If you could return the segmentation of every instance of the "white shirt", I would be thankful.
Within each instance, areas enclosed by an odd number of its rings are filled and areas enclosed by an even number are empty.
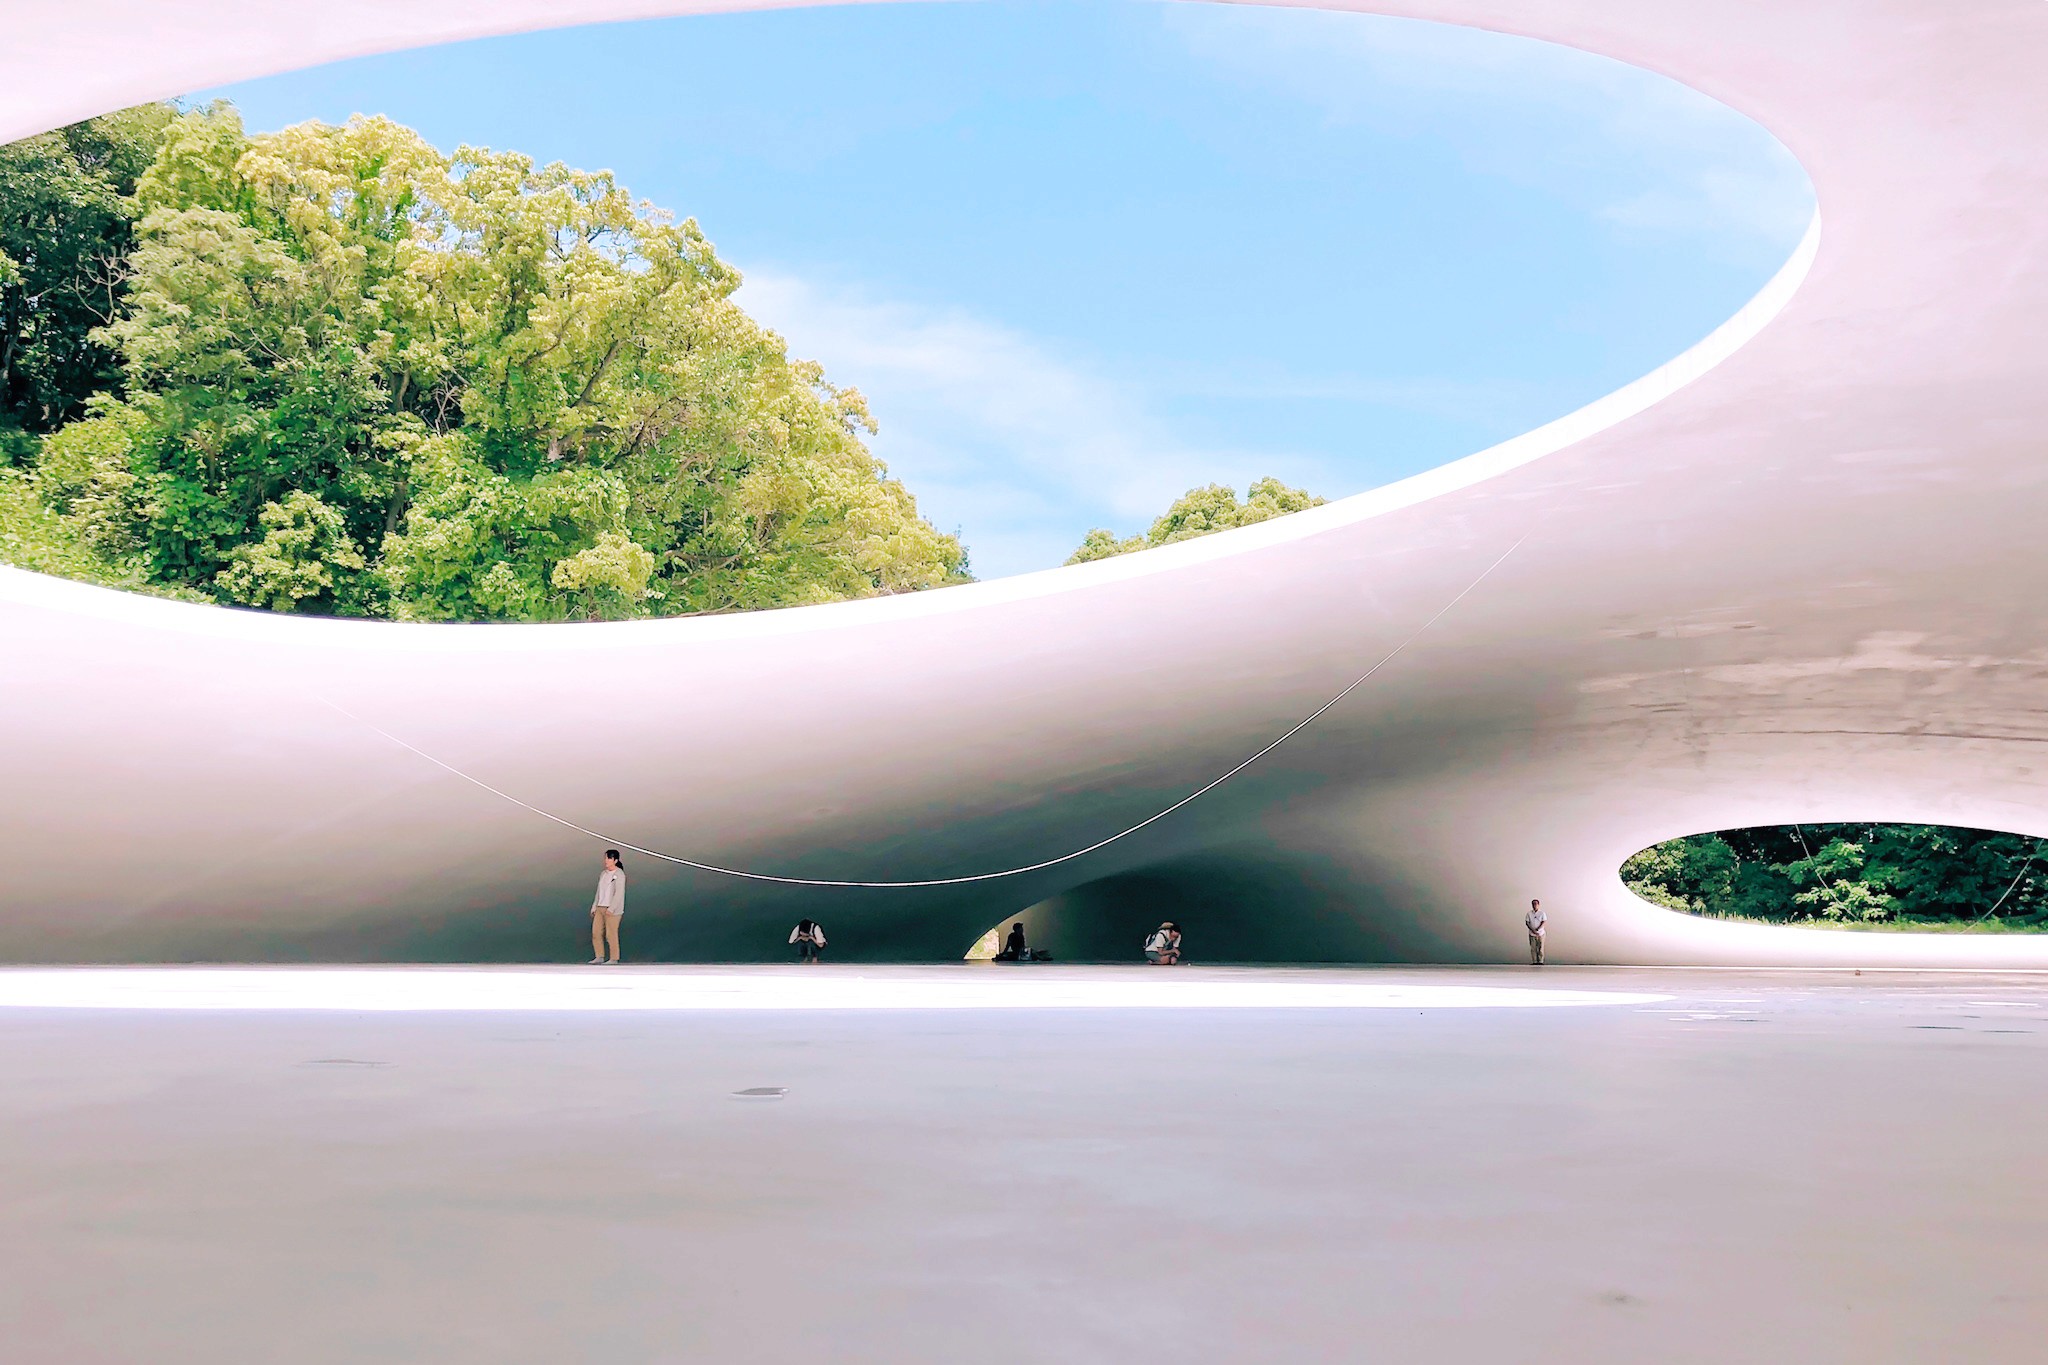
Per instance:
[[[1537,907],[1532,907],[1525,917],[1525,923],[1530,934],[1540,936],[1545,932],[1546,917],[1543,911]]]
[[[609,868],[600,873],[593,906],[616,914],[623,914],[625,894],[625,877],[622,869]]]
[[[813,922],[807,940],[820,947],[825,946],[826,940],[821,926]],[[788,942],[793,945],[806,940],[806,935],[799,925],[791,931]]]

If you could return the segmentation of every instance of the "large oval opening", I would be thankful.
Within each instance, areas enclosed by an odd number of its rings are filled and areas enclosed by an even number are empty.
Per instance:
[[[1950,933],[2048,933],[2048,866],[2042,861],[2043,841],[2032,836],[1962,827],[1872,822],[1749,827],[1682,836],[1641,850],[1622,863],[1620,878],[1638,897],[1673,911],[1723,920],[1845,930]]]
[[[1811,190],[1789,152],[1752,121],[1668,78],[1555,44],[1407,19],[1226,6],[1104,7],[999,4],[778,11],[554,31],[368,58],[198,93],[184,111],[149,105],[12,145],[0,162],[0,462],[0,560],[60,576],[273,612],[425,622],[562,621],[725,612],[899,594],[1170,544],[1384,486],[1556,419],[1654,369],[1720,325],[1787,260],[1811,214]]]

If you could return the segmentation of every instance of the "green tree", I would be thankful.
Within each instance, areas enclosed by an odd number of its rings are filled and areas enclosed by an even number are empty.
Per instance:
[[[1818,919],[1863,923],[1887,920],[1934,923],[1994,918],[2008,925],[2033,925],[2048,917],[2048,880],[2037,858],[2041,842],[2024,836],[1943,826],[1868,823],[1745,828],[1670,840],[1637,853],[1623,864],[1622,879],[1634,892],[1662,906],[1697,913],[1783,921]]]
[[[1860,828],[1853,836],[1866,847],[1868,873],[1880,879],[1895,899],[1902,914],[1926,917],[1977,917],[1997,903],[2001,917],[2030,915],[2039,908],[2038,889],[2027,880],[2038,841],[2015,834],[1922,825],[1877,825]]]
[[[1270,476],[1252,483],[1242,504],[1233,489],[1213,484],[1190,489],[1173,503],[1143,536],[1120,538],[1107,529],[1092,529],[1065,563],[1076,564],[1182,541],[1255,523],[1322,505],[1325,500],[1289,486]]]
[[[1070,565],[1104,559],[1147,548],[1149,542],[1142,536],[1120,538],[1107,528],[1096,528],[1087,532],[1079,547],[1065,562]]]
[[[1834,837],[1806,856],[1785,865],[1786,875],[1799,888],[1792,900],[1812,916],[1839,920],[1874,921],[1889,918],[1893,912],[1892,898],[1886,893],[1882,876],[1866,866],[1864,845]]]
[[[967,578],[961,545],[933,529],[861,440],[875,428],[859,393],[834,387],[731,301],[740,279],[696,228],[635,201],[609,176],[466,146],[446,157],[405,127],[377,117],[248,137],[233,109],[220,104],[175,118],[134,188],[135,232],[123,308],[92,337],[118,352],[123,383],[47,444],[36,483],[85,543],[132,557],[149,580],[271,608],[438,620],[609,617],[787,605],[938,586]]]
[[[229,563],[219,576],[217,586],[229,599],[285,612],[313,602],[336,605],[337,573],[362,570],[364,559],[349,537],[341,513],[312,494],[295,489],[262,509],[257,520],[264,533],[261,540],[240,545],[229,555]]]
[[[1622,880],[1638,894],[1668,908],[1698,913],[1726,906],[1734,890],[1739,863],[1732,848],[1716,834],[1669,841],[1640,851],[1622,864]]]
[[[168,106],[150,105],[114,113],[0,147],[0,463],[18,462],[34,450],[29,435],[52,431],[81,412],[88,397],[120,386],[117,356],[90,335],[115,317],[125,291],[125,261],[132,244],[134,216],[126,200],[155,154],[162,131],[175,115]]]

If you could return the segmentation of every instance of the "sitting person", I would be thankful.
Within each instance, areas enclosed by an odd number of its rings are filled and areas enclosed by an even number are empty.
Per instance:
[[[1176,923],[1167,920],[1149,936],[1144,947],[1145,956],[1149,963],[1156,965],[1177,965],[1180,958],[1181,933]]]
[[[826,940],[821,925],[809,919],[803,919],[792,931],[788,941],[798,948],[800,963],[813,963],[818,961]]]
[[[1002,949],[998,952],[993,960],[997,961],[1016,962],[1030,960],[1030,951],[1027,946],[1024,924],[1020,921],[1013,923]]]

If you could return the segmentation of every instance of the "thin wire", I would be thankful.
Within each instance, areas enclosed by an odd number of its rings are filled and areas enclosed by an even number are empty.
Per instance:
[[[950,877],[904,880],[846,880],[785,876],[729,867],[661,852],[606,835],[533,805],[458,768],[374,724],[323,695],[318,698],[329,707],[402,748],[466,782],[546,820],[602,842],[660,860],[706,872],[752,881],[805,887],[903,889],[960,885],[1001,879],[1046,869],[1078,859],[1138,832],[1172,814],[1229,780],[1334,708],[1389,663],[1472,592],[1519,548],[1526,536],[1516,542],[1430,618],[1336,696],[1243,761],[1166,808],[1117,833],[1057,857],[996,871]]]
[[[1991,907],[1971,921],[1972,924],[1980,923],[1994,915],[2018,886],[2041,852],[2041,840],[2037,837],[2030,855],[2005,891]],[[1795,823],[1793,828],[1810,863],[1814,860],[1799,825]],[[1840,894],[1833,886],[1828,888],[1838,907],[1841,903]],[[1827,887],[1826,880],[1815,861],[1814,868],[1816,877]]]
[[[2028,859],[2024,862],[2005,892],[1986,912],[1976,918],[1972,923],[1980,923],[1993,916],[2011,895],[2041,852],[2041,840],[2037,837],[2034,841],[2033,849]]]
[[[1836,907],[1841,908],[1842,904],[1841,893],[1833,886],[1829,884],[1805,839],[1800,824],[1794,823],[1793,828],[1809,863],[1812,864],[1816,878],[1828,892]]]

